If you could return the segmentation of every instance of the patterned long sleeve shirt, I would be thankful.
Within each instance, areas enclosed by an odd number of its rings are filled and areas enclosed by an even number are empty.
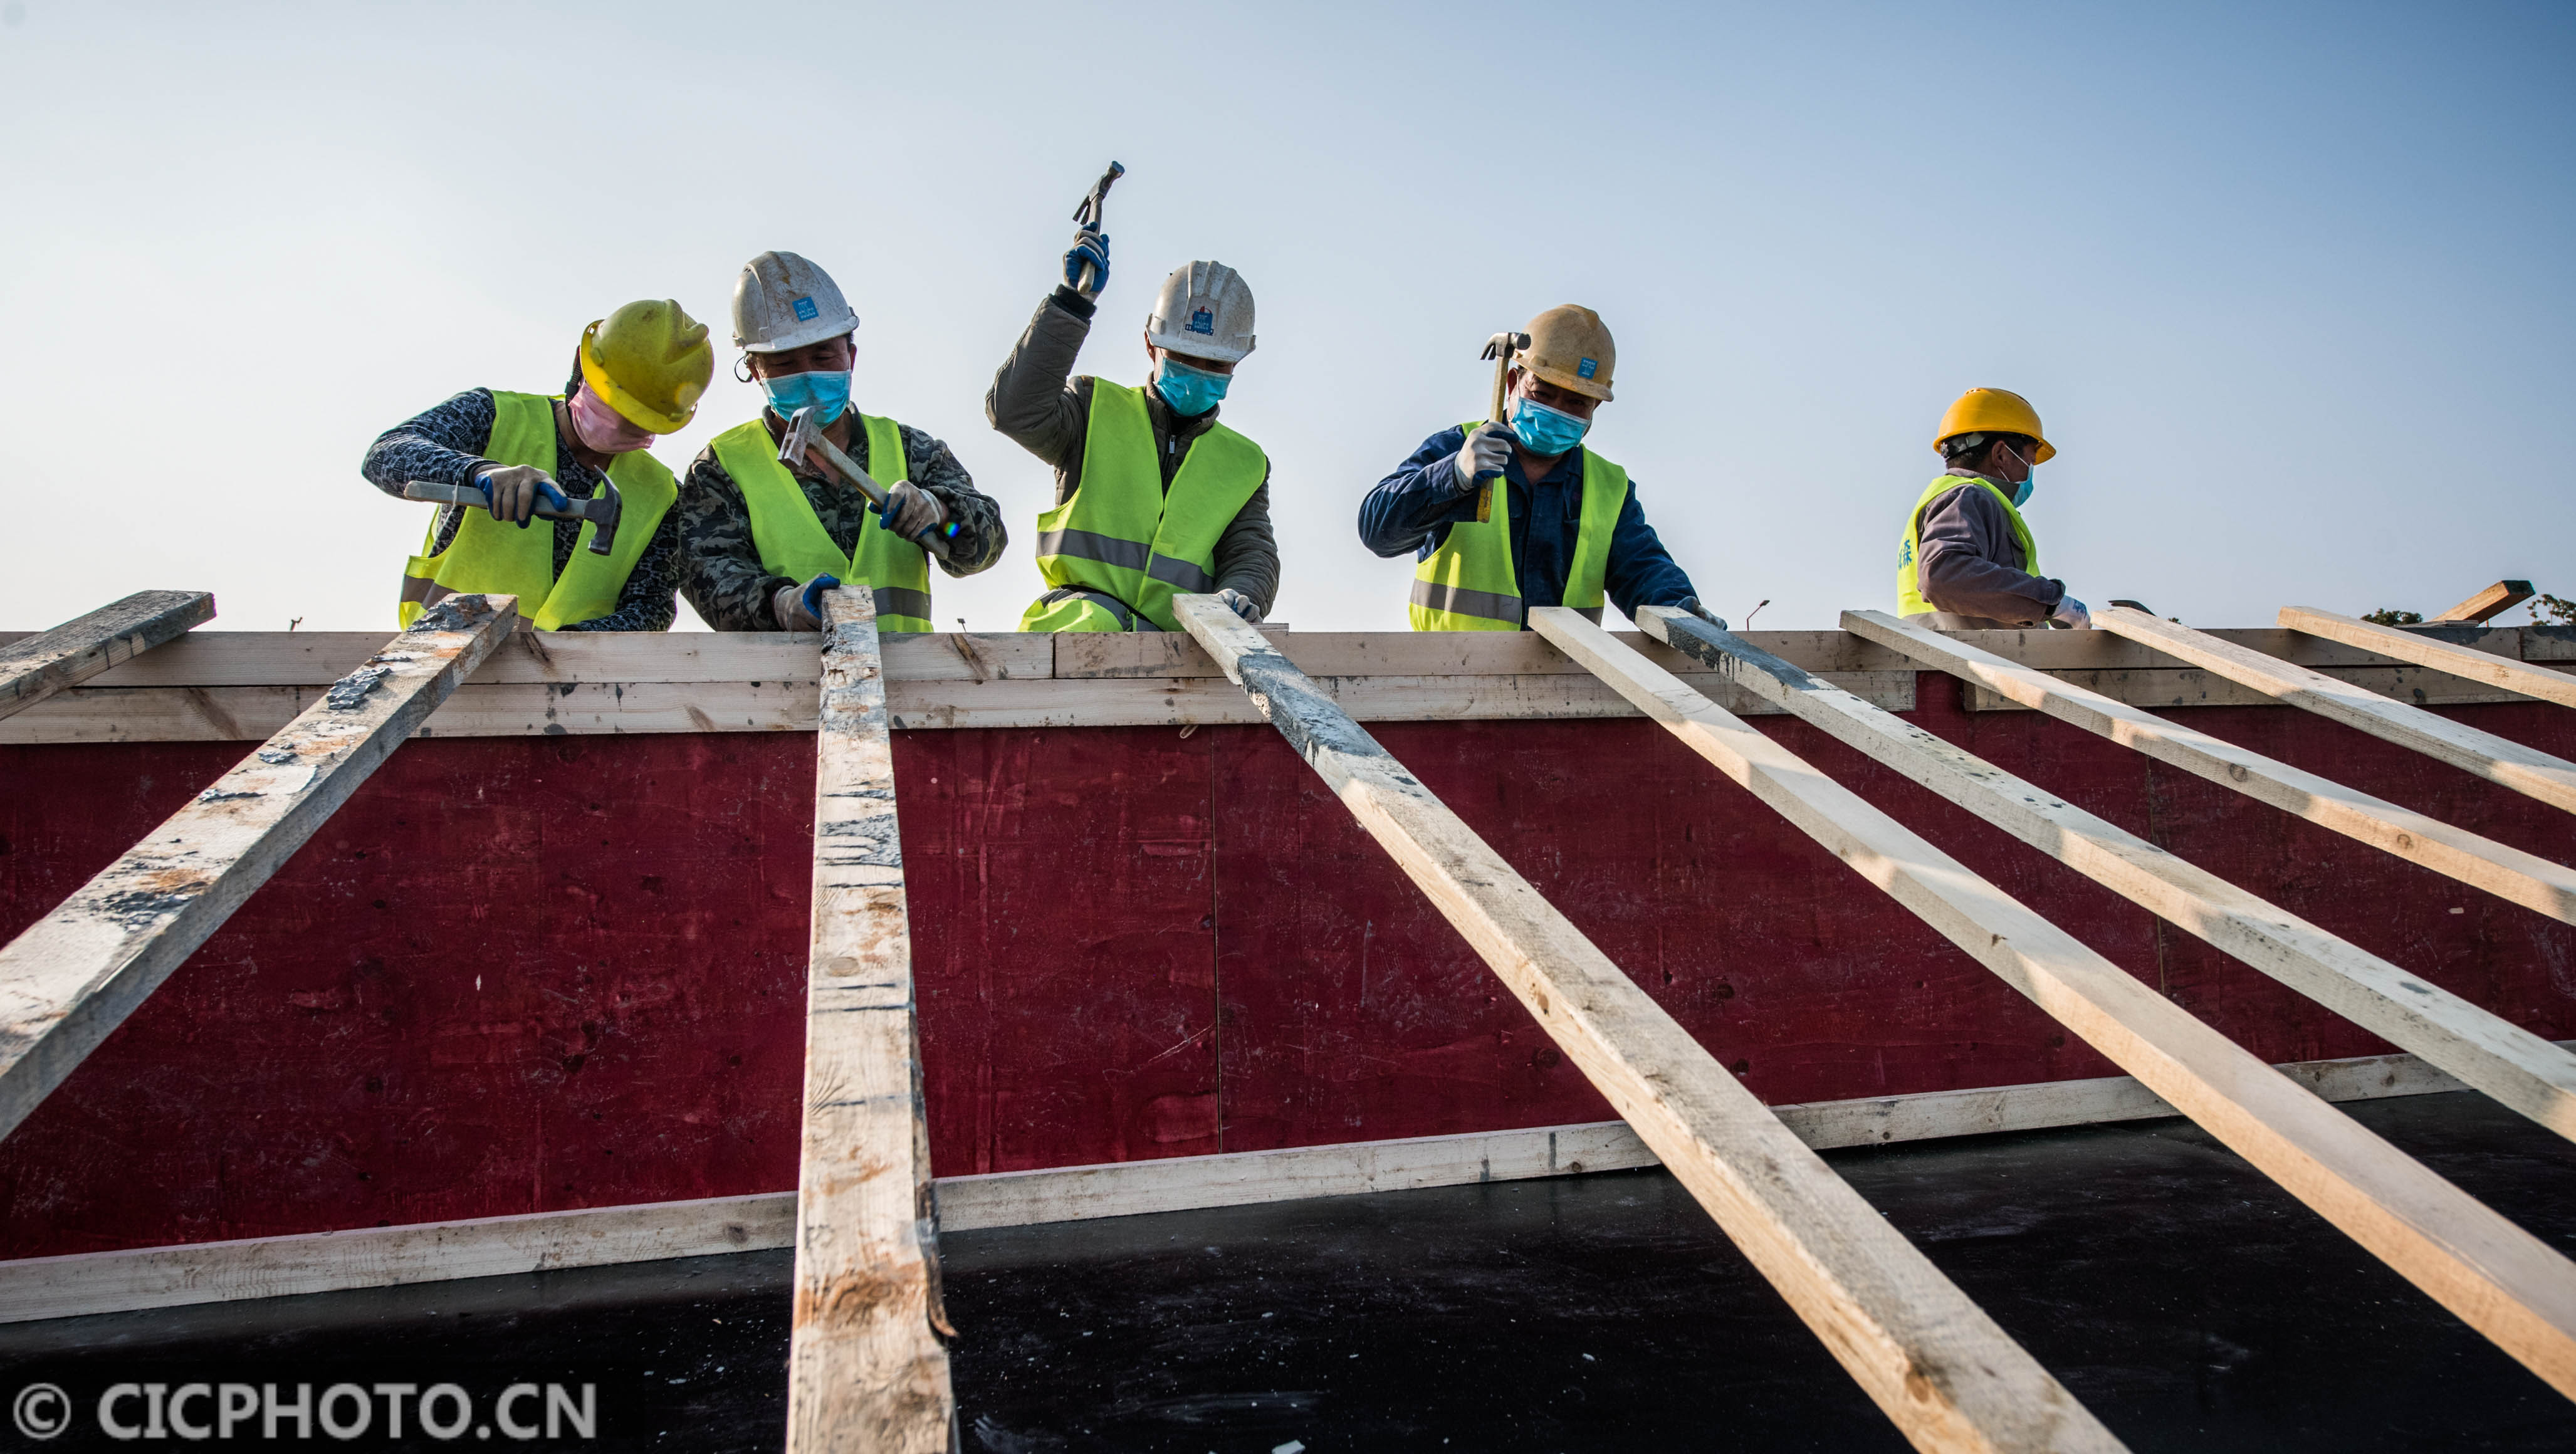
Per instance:
[[[363,458],[362,475],[379,489],[398,499],[410,479],[462,486],[495,463],[484,456],[497,415],[493,392],[479,387],[460,394],[377,437]],[[624,584],[615,610],[605,616],[560,627],[565,631],[666,631],[675,619],[679,536],[676,509],[666,512]],[[558,453],[551,476],[569,498],[592,499],[605,476],[579,459],[558,429]],[[552,569],[559,579],[579,544],[581,522],[533,520],[526,528],[553,527]],[[439,506],[428,554],[447,550],[470,506]],[[527,604],[525,615],[534,615],[534,603]]]
[[[782,631],[771,604],[778,588],[798,583],[769,571],[761,561],[744,495],[709,446],[691,464],[672,515],[680,520],[679,588],[706,623],[718,631]],[[898,424],[905,454],[904,476],[938,500],[959,527],[946,556],[932,555],[947,575],[960,578],[988,569],[1006,550],[1007,534],[997,502],[980,491],[945,443],[923,431]],[[808,503],[838,550],[855,553],[862,529],[878,529],[875,510],[856,488],[822,476],[814,465],[792,471]],[[863,470],[881,479],[864,430],[853,429],[845,452]],[[773,440],[783,437],[785,422],[766,409],[762,418]]]

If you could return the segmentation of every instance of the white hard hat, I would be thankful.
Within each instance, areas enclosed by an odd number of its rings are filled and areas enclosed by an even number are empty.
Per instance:
[[[1196,261],[1174,270],[1163,283],[1147,323],[1147,342],[1188,357],[1231,363],[1246,357],[1255,348],[1254,305],[1251,291],[1235,271],[1220,262]]]
[[[732,300],[733,342],[751,354],[782,352],[851,333],[860,323],[828,273],[795,253],[772,251],[757,256],[741,271]]]

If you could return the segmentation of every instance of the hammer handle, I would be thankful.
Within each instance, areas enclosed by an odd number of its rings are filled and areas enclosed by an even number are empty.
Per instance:
[[[457,485],[411,479],[404,484],[404,498],[417,501],[469,506],[490,511],[490,498],[484,490],[471,484]],[[578,502],[570,508],[558,508],[547,503],[541,498],[532,510],[531,514],[542,518],[568,520],[591,520],[590,501]]]

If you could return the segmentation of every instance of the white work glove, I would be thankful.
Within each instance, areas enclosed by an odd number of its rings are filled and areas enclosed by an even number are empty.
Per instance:
[[[1225,588],[1215,593],[1218,600],[1229,608],[1248,624],[1257,625],[1262,621],[1262,610],[1251,598],[1232,588]]]
[[[559,508],[569,509],[569,500],[543,471],[530,467],[516,466],[496,467],[478,472],[473,481],[490,499],[489,514],[497,521],[526,526],[541,498]]]
[[[2049,624],[2068,629],[2089,629],[2092,625],[2090,614],[2084,603],[2070,595],[2063,596],[2059,605],[2048,618]]]
[[[817,632],[823,630],[821,596],[824,591],[835,589],[840,585],[838,577],[828,574],[820,574],[803,583],[779,587],[772,595],[773,612],[782,629],[791,632]]]
[[[1504,426],[1487,423],[1470,430],[1455,460],[1458,494],[1462,496],[1474,493],[1487,480],[1504,472],[1513,446],[1513,437]]]
[[[890,487],[884,519],[887,527],[906,540],[913,540],[924,532],[945,524],[948,518],[948,511],[935,496],[912,481],[904,480]]]
[[[1064,256],[1065,287],[1087,300],[1095,299],[1105,286],[1109,268],[1109,238],[1090,226],[1078,229],[1073,245]]]

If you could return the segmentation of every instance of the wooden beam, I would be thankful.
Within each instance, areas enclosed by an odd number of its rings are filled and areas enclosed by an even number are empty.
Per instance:
[[[1184,625],[1479,954],[1593,1084],[1713,1217],[1906,1437],[1925,1449],[2114,1449],[2120,1445],[2062,1386],[1834,1173],[1661,1008],[1282,654],[1211,596],[1180,596],[1175,608]]]
[[[2385,740],[2425,753],[2482,779],[2576,813],[2576,764],[2512,741],[2338,681],[2310,669],[2282,662],[2133,608],[2108,608],[2095,619],[2098,627],[2154,647],[2280,700]]]
[[[2453,644],[2431,636],[2377,625],[2351,617],[2309,608],[2285,607],[2278,614],[2283,626],[2342,643],[2373,650],[2468,680],[2568,706],[2576,706],[2576,675]]]
[[[2503,580],[2486,587],[2430,620],[2439,623],[2463,622],[2484,623],[2496,615],[2532,597],[2535,593],[2532,583],[2524,580]]]
[[[0,1137],[9,1133],[119,1024],[280,867],[515,625],[515,600],[507,596],[455,595],[443,600],[244,760],[0,951]]]
[[[1738,718],[1726,713],[1571,610],[1554,606],[1530,611],[1531,627],[1605,677],[1696,752],[2380,1259],[2561,1391],[2576,1398],[2576,1264],[2270,1068],[2242,1048]]]
[[[179,636],[215,615],[213,597],[205,592],[141,591],[48,631],[0,647],[0,718],[5,718]]]
[[[1638,618],[1646,632],[2020,840],[2561,1134],[2576,1140],[2576,1056],[2006,771],[1688,614],[1647,607]]]
[[[1906,652],[1963,679],[2317,824],[2565,923],[2576,923],[2576,869],[2509,847],[2104,696],[2026,668],[1958,640],[1877,612],[1844,612],[1845,629]]]
[[[0,1323],[780,1249],[794,1245],[796,1194],[766,1193],[0,1261]],[[1622,1121],[1581,1124],[948,1177],[935,1182],[943,1233],[1652,1167],[1661,1163]],[[2170,1117],[2174,1109],[2128,1076],[1774,1106],[1773,1111],[1806,1146],[1822,1149]],[[2406,1054],[2293,1063],[2277,1067],[2330,1101],[2361,1100],[2461,1091],[2458,1081]]]
[[[936,1230],[919,1066],[908,917],[884,676],[872,592],[853,586],[827,594],[821,677],[803,1129],[795,1237],[795,1293],[789,1367],[789,1454],[943,1454],[951,1448],[953,1402],[938,1294]]]

